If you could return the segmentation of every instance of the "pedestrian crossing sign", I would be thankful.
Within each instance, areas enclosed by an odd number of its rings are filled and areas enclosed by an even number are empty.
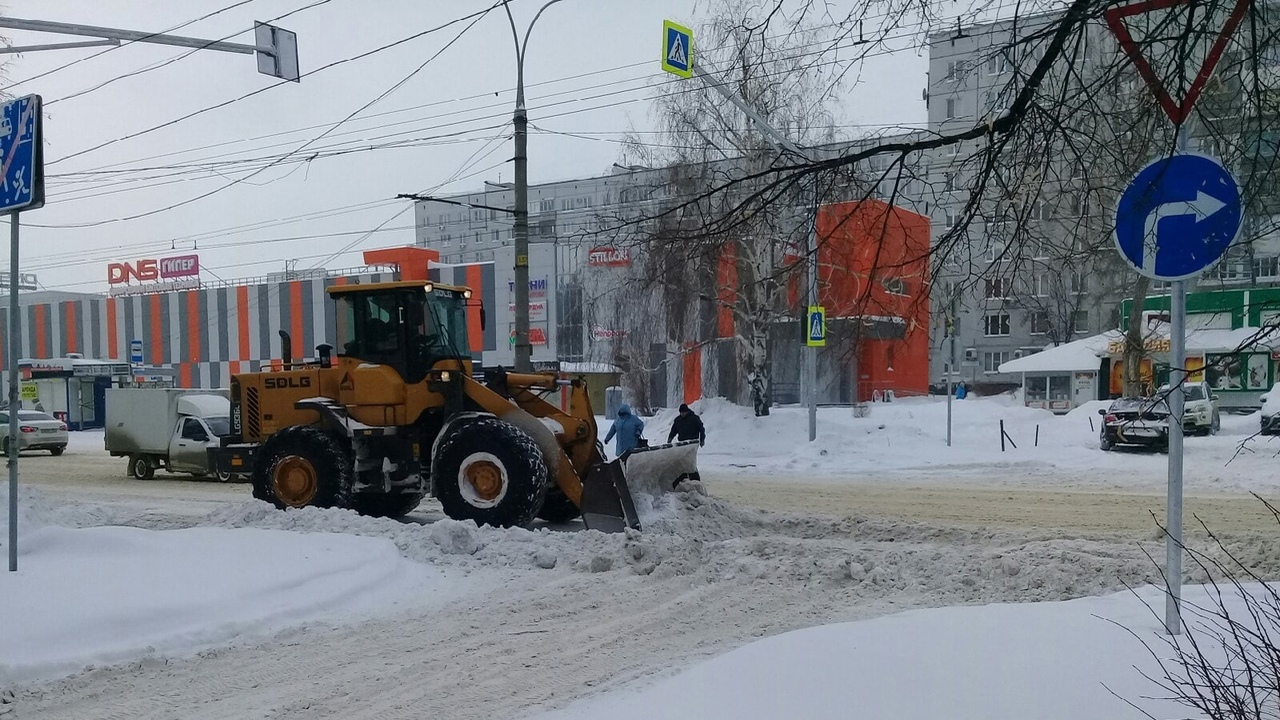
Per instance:
[[[691,78],[693,74],[693,45],[692,31],[667,19],[663,27],[663,35],[664,39],[662,61],[662,68],[666,71],[684,78]]]
[[[808,306],[806,329],[807,329],[807,346],[812,347],[824,347],[826,343],[826,329],[825,308],[822,306]]]

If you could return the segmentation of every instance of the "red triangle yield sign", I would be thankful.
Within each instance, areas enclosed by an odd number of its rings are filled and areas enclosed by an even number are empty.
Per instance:
[[[1124,19],[1140,14],[1188,5],[1194,0],[1145,0],[1140,2],[1107,10],[1104,14],[1107,24],[1128,56],[1137,68],[1166,114],[1175,125],[1181,125],[1190,113],[1222,55],[1227,43],[1249,7],[1250,0],[1236,0],[1236,4],[1208,53],[1203,64],[1189,86],[1185,96],[1175,103],[1164,84],[1155,73],[1125,24]]]

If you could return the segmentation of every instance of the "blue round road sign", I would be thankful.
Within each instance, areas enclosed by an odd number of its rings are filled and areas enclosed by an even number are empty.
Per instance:
[[[1157,280],[1178,280],[1194,277],[1218,261],[1236,237],[1241,223],[1242,209],[1239,188],[1230,173],[1217,161],[1201,155],[1179,154],[1152,162],[1138,173],[1123,193],[1117,206],[1115,240],[1122,257],[1139,273]]]

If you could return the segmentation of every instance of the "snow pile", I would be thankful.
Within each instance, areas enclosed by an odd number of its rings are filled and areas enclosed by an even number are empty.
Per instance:
[[[1106,408],[1107,402],[1092,402],[1064,416],[1022,406],[1012,394],[975,398],[952,402],[952,446],[947,446],[947,406],[945,398],[909,398],[871,405],[870,417],[856,418],[850,408],[819,408],[817,440],[808,442],[806,409],[780,406],[764,417],[755,417],[751,409],[719,399],[700,400],[692,405],[707,426],[707,443],[699,452],[699,467],[713,479],[731,479],[742,474],[808,480],[888,480],[905,472],[981,484],[1024,483],[1031,472],[1008,473],[997,470],[1014,466],[1064,472],[1071,483],[1104,487],[1155,488],[1163,485],[1168,458],[1157,453],[1105,452],[1099,448],[1100,408]],[[1280,437],[1257,438],[1258,415],[1222,415],[1220,435],[1186,439],[1187,490],[1280,490],[1280,474],[1274,473],[1274,457],[1280,450]],[[665,409],[646,421],[646,436],[653,442],[664,442],[676,412]],[[1001,441],[1001,423],[1007,437]]]
[[[824,718],[852,716],[906,720],[1021,718],[1055,719],[1185,717],[1188,710],[1165,698],[1168,694],[1144,676],[1164,678],[1144,643],[1165,659],[1171,655],[1159,624],[1164,594],[1148,587],[1136,597],[1129,592],[1065,602],[919,610],[863,621],[810,628],[767,638],[730,652],[644,688],[619,690],[573,704],[560,711],[537,716],[539,720],[649,719],[658,714],[667,720],[773,720],[777,718]],[[1189,601],[1207,603],[1207,593],[1201,588],[1186,588]],[[1244,610],[1239,597],[1228,605],[1233,614]]]
[[[302,534],[263,530],[230,530],[211,528],[157,531],[120,527],[70,529],[45,522],[59,515],[33,493],[24,493],[19,543],[19,572],[0,574],[0,597],[5,598],[4,642],[0,642],[0,686],[79,670],[86,665],[117,662],[140,657],[191,654],[205,647],[272,633],[307,622],[383,612],[411,598],[416,602],[447,587],[441,572],[405,560],[391,543],[377,539],[329,534]]]
[[[427,525],[364,517],[350,511],[310,509],[279,511],[263,502],[248,502],[213,514],[206,522],[218,526],[281,529],[305,532],[334,531],[389,539],[410,559],[468,573],[496,570],[523,572],[623,573],[659,582],[678,577],[701,583],[782,583],[812,586],[846,597],[851,605],[892,594],[905,594],[929,605],[1069,599],[1159,581],[1159,573],[1141,546],[1128,539],[1116,542],[1060,537],[1051,532],[1029,533],[942,528],[903,521],[853,517],[842,519],[782,516],[736,507],[707,495],[701,483],[685,482],[668,497],[669,511],[639,532],[612,534],[535,529],[478,527],[472,523],[441,519]],[[1280,573],[1280,550],[1270,542],[1242,542],[1232,549],[1242,561],[1264,573]],[[1159,538],[1154,527],[1146,552],[1160,554]],[[1204,578],[1199,568],[1187,567],[1189,582]]]

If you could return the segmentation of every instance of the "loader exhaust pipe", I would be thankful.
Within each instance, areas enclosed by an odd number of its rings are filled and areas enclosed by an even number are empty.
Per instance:
[[[283,330],[278,331],[281,341],[281,347],[282,365],[283,369],[287,370],[292,368],[292,362],[291,339],[289,334]]]

